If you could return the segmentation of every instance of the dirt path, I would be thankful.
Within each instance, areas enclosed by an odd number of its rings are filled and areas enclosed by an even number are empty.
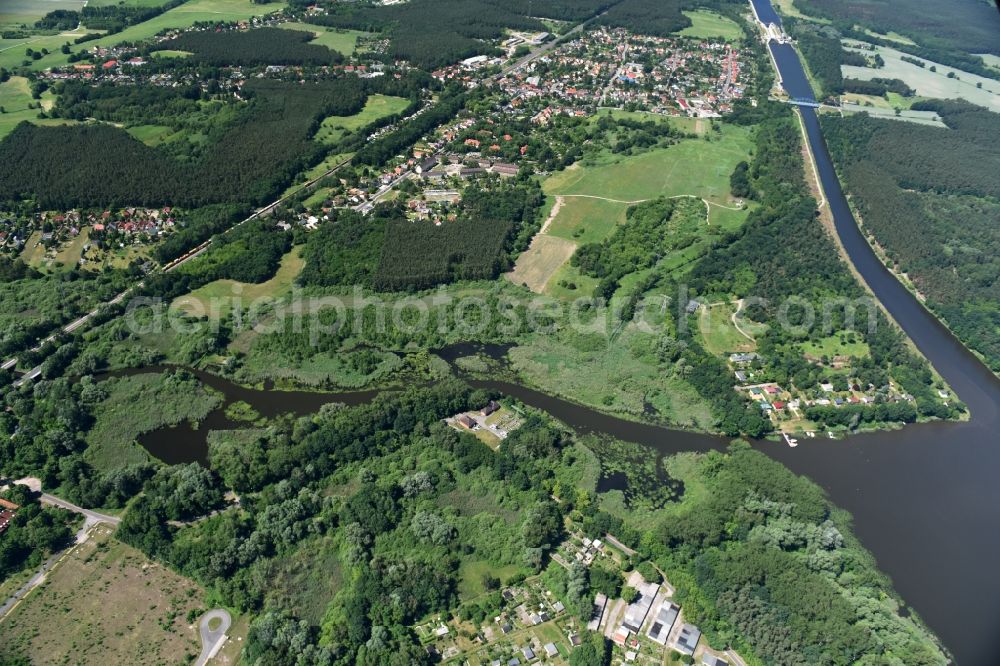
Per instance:
[[[755,338],[741,328],[738,322],[738,316],[742,309],[744,300],[740,299],[735,302],[737,308],[731,316],[731,320],[736,330],[750,341],[756,343]]]
[[[544,222],[538,234],[544,234],[558,214],[565,202],[564,195],[556,195],[554,204],[547,219]]]

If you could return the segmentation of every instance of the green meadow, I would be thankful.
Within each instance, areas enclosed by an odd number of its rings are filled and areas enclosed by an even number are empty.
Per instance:
[[[683,13],[692,21],[692,25],[677,33],[682,36],[696,38],[706,38],[719,37],[727,41],[735,41],[743,38],[744,34],[742,28],[732,20],[717,13],[706,10],[696,10]]]
[[[29,108],[29,104],[36,104],[39,100],[44,108],[49,107],[55,101],[52,93],[48,91],[42,94],[41,100],[32,99],[28,82],[26,78],[14,76],[4,83],[0,83],[0,106],[4,110],[0,115],[0,141],[8,134],[22,121],[26,121],[41,125],[48,125],[67,124],[74,121],[58,119],[38,119],[39,108]]]
[[[322,26],[293,22],[279,24],[280,28],[312,32],[316,37],[311,43],[327,47],[346,55],[350,55],[355,51],[358,38],[367,33],[351,30],[343,30],[327,29]]]
[[[314,139],[328,145],[337,144],[346,134],[357,130],[383,117],[404,111],[410,102],[403,98],[378,94],[370,96],[367,100],[364,108],[358,113],[351,116],[331,116],[324,119]]]
[[[50,53],[38,60],[31,61],[30,66],[35,71],[68,64],[68,55],[60,52],[61,45],[71,43],[71,53],[99,46],[109,47],[119,43],[145,40],[164,30],[172,28],[186,28],[198,22],[213,21],[238,21],[279,11],[285,7],[284,3],[257,4],[249,0],[190,0],[185,3],[147,21],[127,28],[121,32],[77,45],[72,43],[75,38],[85,34],[85,29],[56,35],[35,37],[27,40],[19,40],[18,46],[5,49],[5,43],[0,45],[0,66],[10,69],[20,66],[25,59],[24,48],[47,49]]]
[[[700,197],[717,204],[733,206],[729,196],[729,178],[737,163],[748,158],[752,143],[749,130],[741,127],[722,125],[720,133],[710,132],[703,139],[688,139],[667,148],[660,148],[628,157],[605,153],[589,163],[553,174],[543,184],[544,192],[554,195],[587,195],[619,201],[635,201],[665,196],[691,195]],[[713,207],[713,214],[720,209]]]

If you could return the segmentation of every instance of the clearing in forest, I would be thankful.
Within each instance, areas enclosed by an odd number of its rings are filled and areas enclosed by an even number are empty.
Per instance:
[[[692,21],[692,25],[678,32],[681,36],[696,38],[708,38],[719,37],[727,41],[735,41],[743,38],[744,34],[742,28],[732,20],[717,13],[706,10],[694,10],[683,13]]]
[[[240,298],[244,310],[254,301],[260,299],[276,299],[282,297],[291,290],[294,280],[301,272],[305,262],[301,255],[302,246],[296,246],[282,258],[278,269],[272,278],[259,284],[245,283],[227,279],[216,280],[174,300],[170,306],[192,316],[204,316],[215,308],[220,316],[225,316],[232,307],[235,298]]]
[[[150,560],[141,552],[113,539],[111,527],[100,525],[95,527],[89,540],[75,547],[49,574],[45,583],[31,592],[0,625],[4,638],[0,643],[0,658],[30,655],[31,663],[113,664],[191,663],[201,649],[197,625],[188,621],[189,611],[200,616],[204,592],[195,583]]]

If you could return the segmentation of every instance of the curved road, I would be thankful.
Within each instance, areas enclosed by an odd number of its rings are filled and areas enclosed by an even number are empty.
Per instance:
[[[205,666],[210,659],[215,656],[226,640],[226,633],[231,625],[232,621],[230,613],[224,609],[215,609],[205,613],[200,622],[200,634],[202,642],[202,650],[194,666]],[[220,623],[214,631],[208,627],[213,619],[219,619]]]

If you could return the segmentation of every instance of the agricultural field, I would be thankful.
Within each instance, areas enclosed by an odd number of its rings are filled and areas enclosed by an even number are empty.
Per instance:
[[[85,665],[191,663],[200,650],[200,640],[196,623],[201,614],[204,591],[193,582],[152,561],[140,552],[113,539],[109,526],[96,526],[89,540],[75,547],[48,576],[46,582],[32,592],[2,623],[4,640],[0,642],[0,659],[17,655],[31,656],[32,663],[69,663]]]
[[[677,33],[684,37],[704,38],[720,37],[727,41],[736,41],[744,38],[744,32],[738,24],[728,18],[708,10],[696,10],[683,13],[692,21],[692,25]]]
[[[330,116],[324,119],[314,139],[324,144],[333,145],[340,141],[344,136],[386,116],[400,113],[408,107],[409,101],[403,98],[378,94],[374,94],[368,97],[364,108],[357,114],[350,116]]]
[[[358,38],[367,34],[362,32],[351,30],[337,30],[316,25],[293,22],[285,22],[278,26],[282,28],[311,32],[316,36],[310,43],[323,46],[348,56],[355,52]]]
[[[637,155],[621,157],[606,153],[594,162],[553,174],[542,185],[547,195],[587,195],[619,202],[636,202],[661,196],[692,195],[702,197],[713,203],[733,206],[729,193],[729,178],[737,163],[748,158],[752,142],[748,128],[724,125],[719,133],[710,132],[707,139],[689,139],[664,149],[656,149]],[[713,206],[712,214],[720,209]]]
[[[40,100],[36,101],[31,96],[28,80],[24,77],[12,76],[9,80],[0,84],[0,106],[4,111],[0,115],[0,141],[8,134],[22,121],[26,121],[39,125],[52,125],[69,124],[75,121],[63,119],[41,119],[37,117],[40,110],[36,108],[29,108],[29,104],[36,105],[40,101],[43,109],[50,108],[54,104],[55,98],[51,91],[45,91],[42,95]]]
[[[207,313],[216,313],[222,317],[227,317],[237,298],[245,310],[253,302],[275,301],[288,294],[305,263],[301,255],[302,246],[296,246],[282,258],[280,265],[274,276],[268,280],[258,284],[238,282],[226,279],[214,281],[174,300],[170,306],[192,316],[203,316]]]
[[[868,80],[875,78],[896,78],[902,80],[920,96],[943,99],[960,98],[1000,113],[1000,81],[965,72],[952,67],[927,61],[924,68],[902,60],[903,53],[895,49],[882,46],[874,46],[875,50],[885,61],[884,67],[877,69],[842,64],[841,69],[844,77]],[[862,43],[847,39],[844,44],[848,47]],[[932,66],[936,68],[935,72],[930,71]],[[954,74],[954,78],[949,78],[949,74]],[[873,52],[864,50],[867,55]]]
[[[698,320],[698,327],[704,345],[709,352],[717,355],[721,355],[735,352],[748,352],[756,350],[756,343],[745,335],[734,323],[733,318],[736,308],[733,304],[724,303],[703,306],[699,311]]]
[[[120,32],[78,45],[73,44],[74,39],[86,33],[84,29],[48,36],[41,36],[21,41],[16,48],[7,49],[5,44],[0,44],[0,67],[11,69],[21,65],[25,58],[24,48],[30,47],[36,50],[47,49],[50,53],[39,59],[30,62],[30,68],[37,71],[67,64],[69,55],[61,53],[60,47],[68,41],[71,45],[71,52],[77,52],[97,46],[109,47],[123,42],[135,42],[147,39],[168,28],[185,28],[202,21],[213,21],[242,20],[279,11],[285,7],[283,3],[258,4],[248,0],[191,0],[140,24],[130,26]]]

